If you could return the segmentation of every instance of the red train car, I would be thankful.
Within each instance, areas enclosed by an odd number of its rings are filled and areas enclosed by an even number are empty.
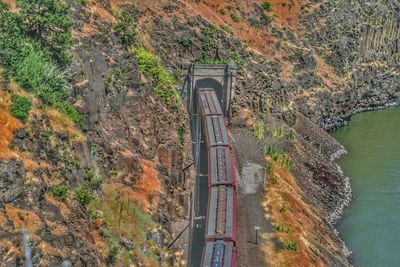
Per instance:
[[[200,110],[202,117],[206,117],[212,115],[219,115],[223,116],[222,108],[221,107],[217,96],[215,93],[214,89],[206,88],[202,88],[197,91],[198,93],[198,105],[200,108]]]
[[[215,242],[207,242],[204,251],[202,261],[202,266],[207,267],[236,267],[236,248],[234,243],[230,242],[225,242],[222,240],[218,240]]]
[[[232,153],[229,147],[223,146],[219,146],[215,147],[211,147],[209,150],[209,155],[208,164],[209,168],[208,172],[209,182],[209,187],[221,185],[226,185],[235,186],[236,180],[235,178],[234,165]]]
[[[211,188],[209,192],[207,219],[206,230],[206,240],[210,241],[214,241],[220,239],[229,242],[236,242],[236,192],[234,188],[229,186],[217,186]]]
[[[225,122],[222,116],[208,116],[202,118],[203,126],[205,131],[205,135],[208,148],[214,147],[217,146],[226,146],[230,147],[231,146],[226,126],[225,127]]]

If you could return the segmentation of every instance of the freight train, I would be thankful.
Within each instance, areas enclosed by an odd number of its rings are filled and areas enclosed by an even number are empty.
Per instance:
[[[206,228],[205,235],[205,245],[202,257],[202,267],[236,267],[236,184],[231,142],[229,137],[222,110],[219,100],[214,90],[210,88],[202,88],[197,90],[197,95],[199,111],[206,141],[208,157],[208,189],[209,191]]]

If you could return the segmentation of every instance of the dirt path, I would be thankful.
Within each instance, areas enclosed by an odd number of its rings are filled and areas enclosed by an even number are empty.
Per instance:
[[[234,142],[234,150],[236,162],[236,168],[238,189],[237,198],[237,246],[238,250],[237,263],[239,267],[244,266],[268,266],[268,260],[265,254],[261,249],[262,245],[267,240],[263,240],[262,235],[272,231],[272,227],[265,217],[264,210],[262,206],[262,202],[264,198],[264,190],[266,181],[265,176],[265,172],[260,151],[260,145],[247,129],[233,129],[231,135]],[[258,244],[255,243],[255,225],[260,227],[258,237]]]

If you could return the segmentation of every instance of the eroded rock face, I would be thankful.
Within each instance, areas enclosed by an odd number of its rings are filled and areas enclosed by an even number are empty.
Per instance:
[[[217,20],[207,16],[209,12],[205,4],[180,1],[134,1],[121,7],[112,6],[117,10],[124,8],[137,19],[139,33],[138,42],[156,54],[167,68],[179,77],[180,64],[185,61],[198,62],[207,55],[209,60],[224,60],[230,57],[242,62],[238,72],[238,86],[233,104],[233,121],[238,120],[243,109],[251,111],[251,120],[262,120],[269,116],[296,130],[299,135],[299,147],[285,150],[294,160],[294,173],[308,200],[324,219],[327,226],[331,226],[338,208],[349,195],[343,177],[330,160],[332,155],[341,148],[320,129],[332,130],[347,123],[353,113],[399,103],[400,94],[399,51],[399,1],[341,1],[290,1],[287,6],[276,6],[277,16],[265,16],[263,8],[257,4],[240,3],[242,7],[237,13],[246,24],[246,28],[229,22],[233,34],[216,26],[211,37],[207,32],[212,24],[226,23],[229,17]],[[10,214],[24,214],[26,210],[34,213],[43,231],[35,234],[36,241],[61,253],[39,248],[34,251],[35,262],[45,259],[50,264],[58,264],[67,257],[74,265],[100,266],[107,256],[107,245],[88,223],[87,213],[74,199],[66,205],[54,198],[51,193],[52,186],[62,182],[74,188],[82,184],[86,172],[94,168],[108,179],[113,179],[124,187],[132,187],[140,178],[142,170],[140,163],[143,159],[152,162],[160,176],[164,192],[152,215],[164,229],[171,232],[175,221],[182,220],[186,212],[184,207],[187,197],[178,185],[179,169],[190,160],[189,146],[182,146],[177,135],[178,127],[186,127],[188,123],[183,111],[170,111],[153,92],[152,83],[140,75],[135,56],[120,44],[112,29],[115,18],[109,11],[112,1],[103,1],[94,7],[70,0],[76,43],[72,50],[73,60],[66,72],[70,78],[71,100],[84,117],[87,140],[79,145],[69,143],[69,135],[53,133],[45,116],[33,118],[31,129],[20,128],[11,147],[19,151],[29,153],[34,164],[26,171],[29,162],[14,160],[0,163],[0,203],[18,207],[17,211],[10,209],[8,214],[0,213],[0,219],[7,227],[1,229],[12,233],[15,219]],[[343,257],[324,252],[323,256],[332,263],[348,261]],[[250,27],[258,30],[252,34],[262,37],[260,43],[243,34]],[[128,248],[135,245],[134,241],[121,238],[120,243]],[[294,15],[286,21],[278,21],[288,13]],[[48,131],[53,135],[51,140],[42,133]],[[182,40],[190,40],[190,46],[182,45]],[[231,125],[240,128],[248,122]]]
[[[24,190],[25,173],[22,162],[14,161],[10,161],[8,162],[0,162],[0,189],[1,203],[9,203],[14,201],[23,194]]]

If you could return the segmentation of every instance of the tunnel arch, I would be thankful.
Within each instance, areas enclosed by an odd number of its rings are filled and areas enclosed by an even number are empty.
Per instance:
[[[222,80],[221,82],[215,79],[211,78],[202,78],[204,79],[200,79],[196,80],[195,86],[196,90],[202,88],[210,88],[214,89],[217,96],[222,106],[224,106],[224,100],[223,102],[224,96],[224,89],[222,84],[223,82]]]

